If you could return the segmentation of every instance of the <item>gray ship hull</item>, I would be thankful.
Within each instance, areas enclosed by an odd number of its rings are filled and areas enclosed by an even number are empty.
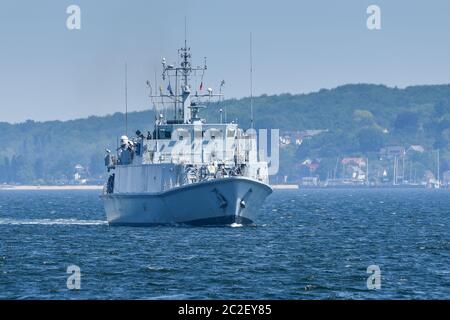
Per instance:
[[[249,224],[254,223],[258,212],[266,197],[272,193],[272,189],[266,184],[252,179],[240,177],[232,177],[201,182],[178,187],[159,193],[146,193],[108,194],[102,195],[108,222],[112,225],[145,226],[172,224],[206,225]]]

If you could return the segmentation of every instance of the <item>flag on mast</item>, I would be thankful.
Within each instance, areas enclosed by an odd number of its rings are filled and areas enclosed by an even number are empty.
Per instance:
[[[167,89],[169,92],[172,97],[174,95],[171,87],[171,85],[169,82]]]

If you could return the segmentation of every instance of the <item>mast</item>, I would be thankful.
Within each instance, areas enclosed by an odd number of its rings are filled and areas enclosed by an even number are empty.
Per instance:
[[[184,61],[184,66],[187,67],[189,63],[189,67],[190,65],[188,60],[187,49],[187,25],[186,16],[185,19],[185,27],[184,52],[185,53],[183,56]],[[188,73],[186,72],[184,72],[184,86],[188,86],[188,77],[187,79]],[[185,71],[187,71],[186,69]]]
[[[366,184],[369,185],[369,159],[367,156],[366,171]]]
[[[190,75],[197,76],[197,72],[202,72],[202,75],[207,70],[206,59],[205,58],[203,67],[192,67],[191,62],[191,57],[190,48],[187,44],[187,28],[185,22],[185,35],[184,46],[178,50],[179,65],[168,64],[165,58],[162,58],[162,64],[163,68],[162,77],[162,81],[168,80],[170,85],[166,88],[169,93],[163,94],[160,89],[160,94],[150,97],[159,98],[164,106],[164,100],[174,104],[174,120],[166,119],[167,124],[184,124],[197,123],[203,121],[198,116],[199,109],[205,107],[202,105],[197,105],[203,97],[210,100],[213,97],[222,97],[221,91],[224,81],[222,82],[219,94],[213,94],[213,90],[209,87],[206,94],[199,94],[197,91],[193,96],[190,82]],[[175,89],[173,92],[171,79],[175,80]],[[191,102],[192,96],[196,102]]]
[[[397,183],[397,157],[398,156],[394,155],[394,174],[393,185],[396,185]]]
[[[251,111],[250,117],[251,127],[253,130],[254,125],[253,110],[253,61],[252,42],[252,34],[250,31],[250,113]]]
[[[125,63],[125,135],[128,136],[128,100],[127,98],[128,94],[128,90],[127,73],[127,63]]]
[[[402,157],[402,184],[404,184],[405,176],[405,152],[403,152]]]
[[[190,109],[191,105],[190,100],[190,87],[188,81],[188,77],[192,72],[190,60],[191,55],[190,52],[190,48],[187,47],[187,41],[185,36],[185,41],[184,48],[181,49],[182,53],[181,56],[183,60],[181,64],[181,70],[183,78],[182,97],[183,108],[182,113],[184,123],[188,123],[191,118]]]
[[[440,186],[440,151],[441,150],[437,149],[437,182],[439,188]]]

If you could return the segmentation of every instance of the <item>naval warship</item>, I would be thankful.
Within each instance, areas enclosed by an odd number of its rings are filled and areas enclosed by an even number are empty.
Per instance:
[[[191,52],[185,42],[184,47],[178,50],[179,64],[169,64],[162,58],[162,84],[157,91],[156,84],[147,83],[151,91],[150,96],[155,114],[155,122],[152,129],[144,135],[139,129],[134,137],[122,136],[115,155],[108,150],[104,160],[108,171],[108,177],[101,196],[109,225],[144,226],[174,224],[205,225],[243,225],[255,223],[258,212],[266,197],[273,192],[268,183],[268,163],[259,159],[256,131],[252,130],[244,130],[235,122],[222,121],[222,109],[219,123],[209,123],[200,116],[200,111],[212,102],[221,103],[223,81],[220,86],[220,92],[216,93],[210,88],[203,88],[203,77],[207,69],[205,57],[204,66],[195,67],[191,66]],[[200,82],[200,86],[195,88],[191,84]]]

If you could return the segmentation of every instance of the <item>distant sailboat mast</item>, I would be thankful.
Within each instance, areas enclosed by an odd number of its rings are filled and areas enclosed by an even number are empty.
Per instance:
[[[440,151],[441,150],[437,149],[437,186],[439,189],[440,185]]]
[[[369,185],[369,159],[367,156],[366,160],[367,158],[366,169],[366,184]]]
[[[394,170],[393,185],[397,185],[397,155],[395,155],[394,158]]]

